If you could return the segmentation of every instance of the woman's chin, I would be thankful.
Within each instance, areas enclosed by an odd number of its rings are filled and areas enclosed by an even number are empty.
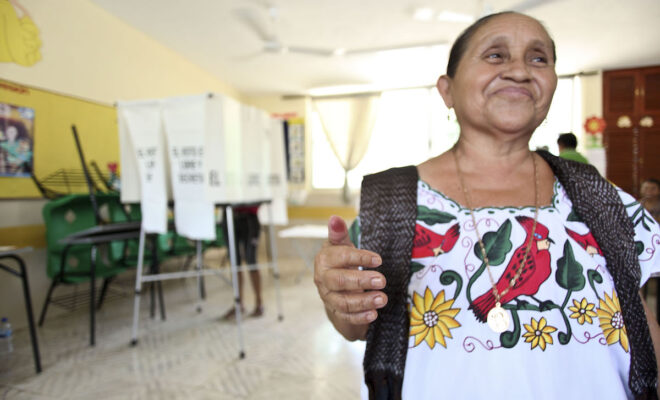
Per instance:
[[[519,134],[523,135],[528,134],[532,134],[538,125],[535,121],[531,119],[511,118],[505,119],[501,118],[493,122],[492,126],[498,131],[511,134]]]
[[[491,126],[499,131],[510,133],[532,133],[541,122],[543,119],[539,119],[535,109],[532,107],[512,107],[508,107],[493,109],[489,112],[490,116],[488,119]]]

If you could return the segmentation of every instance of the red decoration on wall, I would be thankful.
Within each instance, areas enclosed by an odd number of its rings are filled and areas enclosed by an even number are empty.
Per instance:
[[[594,116],[587,118],[587,119],[584,125],[585,130],[587,134],[591,135],[595,135],[603,132],[606,126],[606,121],[602,118]]]

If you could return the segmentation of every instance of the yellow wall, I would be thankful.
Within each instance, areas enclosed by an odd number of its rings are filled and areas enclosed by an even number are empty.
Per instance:
[[[106,166],[109,161],[117,162],[119,157],[116,112],[114,107],[32,88],[0,80],[0,102],[33,109],[35,113],[33,134],[35,143],[33,151],[33,166],[35,175],[41,180],[61,169],[77,169],[81,167],[72,132],[72,125],[76,126],[87,163],[95,161],[103,172],[107,172]],[[0,198],[13,198],[42,197],[40,193],[29,177],[0,177]],[[50,189],[66,192],[66,188],[54,186]],[[78,191],[86,189],[83,185],[77,187]]]

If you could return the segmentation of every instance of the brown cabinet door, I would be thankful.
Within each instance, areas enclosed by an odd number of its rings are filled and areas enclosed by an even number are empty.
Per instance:
[[[628,193],[634,193],[636,184],[633,178],[635,174],[635,158],[634,149],[635,151],[633,132],[617,131],[619,132],[610,132],[607,136],[606,148],[607,178]]]
[[[640,84],[642,99],[639,113],[641,117],[648,116],[660,116],[660,67],[655,67],[651,68],[645,68],[640,71],[640,77],[641,81]]]
[[[607,167],[607,178],[631,194],[638,195],[639,186],[644,179],[653,178],[660,179],[660,66],[653,67],[610,71],[603,72],[603,116],[607,125],[604,135],[604,143],[606,147]]]
[[[636,103],[637,98],[636,93],[637,79],[635,70],[620,70],[616,71],[606,71],[603,75],[603,106],[603,113],[609,117],[618,117],[623,114],[627,115],[631,115],[635,113]]]
[[[660,179],[660,126],[655,126],[657,127],[647,129],[642,127],[640,130],[639,167],[639,183],[646,179],[651,178]]]
[[[644,68],[640,70],[641,105],[636,122],[640,130],[640,143],[639,160],[640,168],[639,173],[640,183],[645,179],[651,178],[660,179],[660,67],[653,67],[651,68]]]

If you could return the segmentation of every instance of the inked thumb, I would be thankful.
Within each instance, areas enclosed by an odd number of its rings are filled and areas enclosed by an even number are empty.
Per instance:
[[[353,245],[350,239],[347,227],[345,221],[341,218],[337,216],[331,216],[328,223],[328,240],[331,245]]]

